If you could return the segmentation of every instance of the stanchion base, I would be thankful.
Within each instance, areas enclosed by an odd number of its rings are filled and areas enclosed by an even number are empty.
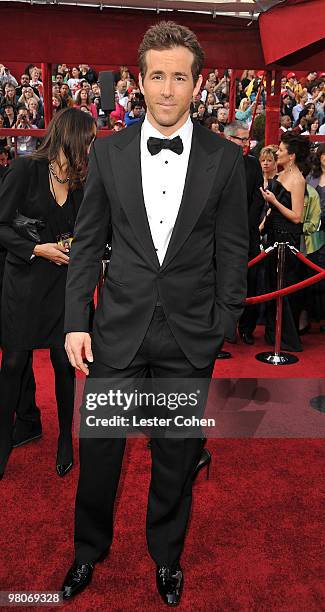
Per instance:
[[[255,358],[259,361],[269,364],[278,366],[285,365],[289,365],[295,363],[299,361],[298,357],[290,354],[281,352],[282,353],[277,354],[267,351],[269,352],[263,352],[256,355],[255,354]]]

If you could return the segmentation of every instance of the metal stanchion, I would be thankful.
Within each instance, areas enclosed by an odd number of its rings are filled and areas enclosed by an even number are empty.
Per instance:
[[[287,365],[295,363],[299,361],[297,357],[288,353],[281,352],[282,315],[283,309],[283,296],[276,297],[276,317],[275,340],[274,352],[268,351],[260,353],[255,356],[256,359],[264,363],[275,365]],[[284,285],[284,278],[285,256],[286,243],[278,243],[277,266],[277,290],[283,289]]]

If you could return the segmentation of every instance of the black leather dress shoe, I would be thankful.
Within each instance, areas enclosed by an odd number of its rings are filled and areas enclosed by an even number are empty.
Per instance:
[[[75,562],[69,570],[67,574],[61,589],[63,593],[63,599],[70,599],[79,593],[86,588],[91,581],[93,572],[93,565],[90,563],[81,563]]]
[[[183,573],[179,564],[178,564],[172,568],[165,566],[157,566],[156,577],[157,588],[159,593],[165,604],[169,606],[175,606],[179,604],[183,585]]]
[[[232,354],[230,352],[226,351],[219,351],[216,356],[215,358],[218,359],[228,359],[232,357]]]
[[[243,342],[248,345],[253,345],[255,341],[253,336],[251,333],[247,332],[240,332],[240,336]]]

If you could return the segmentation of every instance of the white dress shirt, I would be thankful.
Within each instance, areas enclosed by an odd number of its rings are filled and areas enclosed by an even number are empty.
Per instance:
[[[182,198],[187,171],[192,139],[193,125],[190,116],[180,129],[168,137],[170,139],[179,136],[182,140],[184,149],[181,155],[165,148],[156,155],[151,155],[147,147],[148,137],[162,138],[166,137],[153,127],[146,116],[141,131],[141,165],[143,196],[152,238],[160,264],[163,262],[177,217]]]

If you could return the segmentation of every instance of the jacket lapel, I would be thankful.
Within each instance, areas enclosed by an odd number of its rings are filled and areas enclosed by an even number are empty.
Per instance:
[[[211,190],[222,158],[223,148],[221,139],[211,139],[211,135],[206,129],[194,123],[191,151],[181,204],[165,257],[161,269],[165,268],[175,256],[189,235],[205,206]],[[121,133],[122,138],[117,138],[109,149],[111,164],[115,180],[115,184],[119,199],[137,238],[144,250],[148,261],[157,268],[161,268],[159,262],[152,239],[143,196],[141,172],[140,139],[142,121],[135,125],[128,128]]]
[[[115,180],[115,185],[120,201],[137,238],[143,249],[149,262],[156,267],[160,267],[159,262],[152,239],[143,196],[141,172],[140,139],[142,122],[123,130],[123,138],[117,138],[110,149],[111,155],[111,163]]]
[[[169,244],[161,269],[166,268],[182,246],[192,230],[205,206],[215,180],[216,173],[219,167],[222,158],[223,148],[221,139],[211,139],[211,135],[208,130],[193,122],[193,129],[192,144],[187,172],[181,204]]]

